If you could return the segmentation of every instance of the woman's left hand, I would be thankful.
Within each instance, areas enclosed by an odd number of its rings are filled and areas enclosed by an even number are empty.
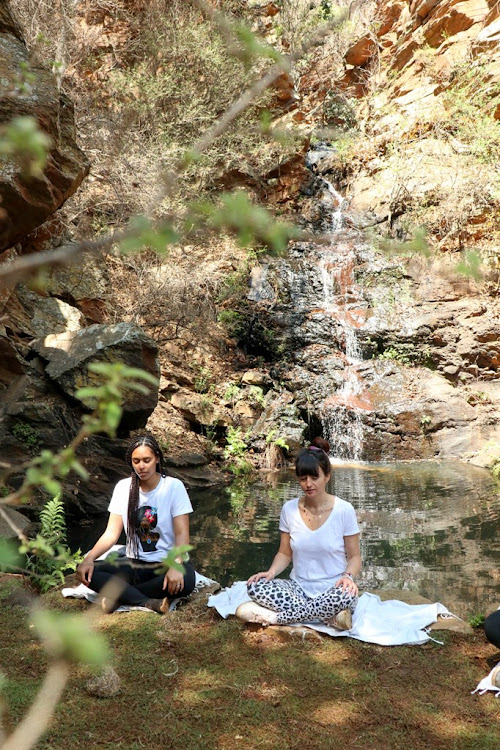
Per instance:
[[[343,576],[335,582],[335,587],[342,587],[344,591],[346,591],[354,596],[358,595],[358,588],[355,582],[348,576]]]
[[[180,594],[184,587],[184,578],[183,573],[179,571],[172,568],[169,568],[164,578],[163,589],[168,591],[169,594],[175,596]]]

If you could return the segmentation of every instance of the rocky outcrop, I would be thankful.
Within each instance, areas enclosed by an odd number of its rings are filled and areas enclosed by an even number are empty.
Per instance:
[[[3,508],[12,524],[22,533],[27,533],[32,522],[25,516],[12,508],[7,508]],[[0,539],[5,538],[16,538],[17,534],[12,528],[10,524],[2,517],[0,517]]]
[[[405,106],[404,96],[411,92],[413,100],[420,100],[420,117],[427,106],[426,99],[441,96],[454,81],[446,75],[463,60],[468,49],[476,55],[482,50],[490,50],[491,54],[482,73],[491,81],[499,80],[500,51],[497,44],[498,32],[498,6],[486,0],[446,0],[438,2],[434,0],[380,0],[377,4],[377,21],[371,33],[356,41],[347,51],[344,58],[346,71],[341,83],[353,96],[362,96],[367,93],[370,66],[376,62],[383,75],[389,77],[382,97],[385,101],[398,100]],[[404,71],[404,75],[394,76]],[[360,84],[364,77],[364,87]]]
[[[264,452],[267,435],[283,437],[294,453],[303,440],[320,433],[329,438],[335,456],[345,459],[386,460],[476,456],[488,445],[500,442],[499,388],[497,374],[500,355],[500,310],[496,301],[484,295],[484,285],[456,274],[454,257],[426,260],[417,254],[410,258],[386,256],[370,247],[361,233],[348,229],[337,229],[331,236],[331,244],[298,243],[291,248],[288,259],[275,260],[267,265],[265,283],[276,291],[272,297],[257,295],[256,309],[267,307],[283,357],[270,369],[276,386],[267,393],[265,410],[252,429],[254,450]],[[303,202],[305,223],[325,230],[339,211],[340,195],[320,176],[312,179]],[[321,146],[307,158],[316,175],[321,175],[323,161],[328,169],[331,152]],[[351,218],[348,209],[342,220],[347,224]]]
[[[158,379],[160,375],[156,344],[135,325],[126,323],[120,323],[112,325],[93,325],[78,331],[70,331],[60,334],[52,334],[34,342],[33,347],[45,364],[45,372],[49,379],[59,386],[66,398],[77,399],[76,393],[79,388],[99,383],[100,378],[88,371],[87,367],[90,362],[120,362],[129,367],[139,368],[148,372]],[[147,394],[131,390],[124,391],[122,407],[123,411],[122,427],[126,429],[135,429],[144,425],[157,403],[157,390],[149,387]]]
[[[76,144],[72,104],[66,95],[58,91],[54,76],[46,69],[32,64],[20,31],[8,8],[8,4],[3,3],[0,18],[0,77],[2,84],[0,95],[0,125],[9,123],[17,116],[32,116],[37,122],[39,127],[51,140],[47,163],[41,175],[32,175],[13,158],[3,156],[0,162],[0,251],[12,246],[41,224],[73,194],[88,171],[89,165],[85,156]]]
[[[3,386],[0,402],[0,438],[3,449],[3,463],[8,469],[4,483],[11,487],[18,487],[22,480],[25,462],[44,449],[57,451],[64,447],[79,430],[86,407],[75,398],[75,390],[84,385],[100,383],[98,376],[89,374],[87,364],[91,361],[121,361],[133,367],[140,367],[159,377],[156,344],[136,326],[122,323],[111,326],[97,325],[75,329],[68,325],[62,333],[53,333],[34,340],[31,346],[15,347],[8,339],[0,338],[0,342],[8,358],[0,372],[0,382]],[[108,505],[110,484],[129,474],[124,461],[126,441],[94,436],[81,447],[81,458],[89,473],[89,480],[82,480],[72,474],[65,483],[65,498],[87,512],[103,512]],[[131,390],[124,392],[123,411],[120,433],[126,437],[130,429],[142,428],[157,403],[157,392],[153,387],[146,396]],[[54,317],[49,315],[34,326],[44,331],[50,326],[57,330]],[[22,296],[27,304],[31,303],[30,293],[25,290]],[[36,307],[38,316],[43,309],[41,305]],[[81,313],[72,308],[74,318]],[[47,297],[46,302],[60,303]]]

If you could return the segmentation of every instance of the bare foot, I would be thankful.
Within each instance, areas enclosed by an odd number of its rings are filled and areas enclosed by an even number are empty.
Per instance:
[[[327,621],[326,622],[327,625],[341,631],[346,631],[351,630],[352,626],[352,615],[351,610],[347,609],[339,612]]]
[[[106,614],[111,614],[117,610],[120,606],[120,603],[118,599],[111,597],[102,597],[100,600],[100,604],[102,612]]]
[[[244,622],[257,623],[265,627],[277,624],[277,613],[262,606],[252,601],[242,603],[237,609],[235,615]]]

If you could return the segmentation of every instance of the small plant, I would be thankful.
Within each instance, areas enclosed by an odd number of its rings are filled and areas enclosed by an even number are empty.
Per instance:
[[[483,626],[485,619],[485,615],[481,613],[477,613],[472,615],[468,618],[468,622],[470,626],[474,629],[478,628]]]
[[[247,474],[251,472],[253,467],[249,460],[245,457],[248,448],[247,443],[242,434],[241,428],[228,427],[227,436],[227,443],[224,452],[224,459],[228,462],[227,467],[230,472],[237,476]]]
[[[424,434],[428,432],[429,432],[432,421],[432,418],[428,415],[425,414],[420,417],[420,425],[422,430]]]
[[[195,366],[197,373],[194,382],[195,392],[203,394],[209,392],[212,376],[212,374],[209,368],[199,365]]]
[[[223,399],[225,402],[229,402],[234,405],[235,401],[236,402],[241,391],[240,387],[233,383],[226,388],[226,390],[223,395]]]
[[[276,433],[276,430],[271,430],[266,437],[266,443],[267,445],[271,444],[277,446],[285,451],[289,451],[289,446],[286,442],[283,437],[275,437]]]
[[[59,494],[45,504],[40,514],[40,531],[34,543],[30,548],[26,567],[30,574],[32,582],[37,589],[44,593],[53,587],[64,582],[64,577],[67,572],[74,572],[83,558],[81,551],[72,553],[66,545],[66,526],[63,503]],[[24,552],[29,551],[21,547],[19,551]]]
[[[433,369],[434,365],[432,358],[431,351],[429,346],[416,347],[411,343],[402,343],[393,346],[387,347],[382,353],[378,355],[378,359],[396,361],[403,365],[422,366]]]
[[[265,403],[264,397],[264,393],[262,388],[258,386],[251,386],[248,393],[250,402],[255,405],[263,407]]]
[[[32,456],[36,455],[39,451],[41,446],[41,440],[38,432],[26,422],[19,421],[12,427],[12,433],[16,439],[24,445]]]
[[[467,401],[470,405],[474,406],[478,404],[492,404],[492,401],[489,395],[482,391],[475,391],[477,392],[472,392],[467,395]]]
[[[395,347],[388,347],[379,355],[379,359],[396,361],[402,364],[410,365],[411,361],[408,354]]]
[[[213,407],[214,403],[212,396],[206,393],[202,393],[200,400],[200,408],[202,413],[205,414],[210,411]]]

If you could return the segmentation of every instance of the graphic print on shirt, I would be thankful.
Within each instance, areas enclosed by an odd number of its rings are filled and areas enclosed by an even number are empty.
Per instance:
[[[153,532],[152,529],[156,527],[158,521],[157,512],[157,508],[146,505],[138,509],[139,530],[138,534],[141,545],[144,552],[151,552],[156,551],[157,545],[160,535],[158,532]]]

